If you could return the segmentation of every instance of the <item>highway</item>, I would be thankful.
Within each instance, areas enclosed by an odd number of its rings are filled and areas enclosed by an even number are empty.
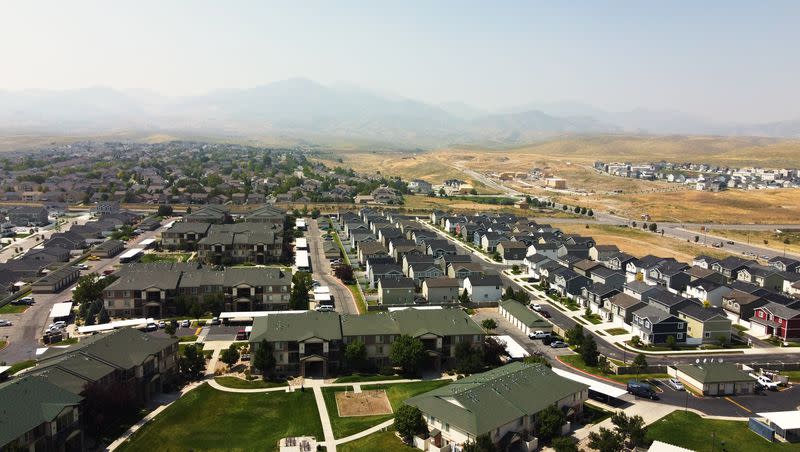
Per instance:
[[[322,234],[316,219],[307,219],[308,230],[306,235],[310,248],[309,253],[311,257],[312,273],[312,277],[321,284],[329,286],[334,299],[335,311],[346,314],[358,314],[358,309],[354,298],[349,288],[342,283],[339,279],[333,276],[330,262],[325,258],[324,254]]]

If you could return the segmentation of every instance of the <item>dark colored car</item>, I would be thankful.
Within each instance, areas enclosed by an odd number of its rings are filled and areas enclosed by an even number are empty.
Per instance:
[[[653,400],[659,400],[660,398],[656,392],[652,388],[649,384],[633,380],[629,380],[627,384],[627,392],[634,395],[638,397],[645,398]]]
[[[549,312],[545,310],[542,310],[538,312],[538,314],[545,318],[549,318],[548,319],[552,317],[550,313]]]

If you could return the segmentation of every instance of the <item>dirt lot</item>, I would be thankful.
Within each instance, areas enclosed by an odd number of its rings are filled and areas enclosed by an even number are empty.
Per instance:
[[[335,396],[339,417],[363,416],[389,414],[393,413],[393,411],[385,390],[367,390],[359,393],[349,392],[336,392]]]

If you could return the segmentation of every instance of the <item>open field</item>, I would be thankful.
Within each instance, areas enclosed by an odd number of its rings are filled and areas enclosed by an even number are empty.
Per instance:
[[[800,193],[796,190],[767,190],[749,191],[733,190],[719,193],[699,192],[680,185],[654,181],[643,181],[617,177],[597,172],[591,167],[595,160],[642,162],[657,160],[701,162],[734,166],[800,167],[800,141],[759,138],[695,137],[645,137],[613,135],[575,138],[569,137],[551,140],[522,147],[491,150],[465,147],[442,149],[426,152],[387,153],[355,151],[341,152],[341,163],[331,154],[327,163],[351,167],[359,171],[373,172],[378,171],[407,178],[422,178],[436,184],[447,178],[459,178],[473,182],[481,193],[489,193],[486,188],[464,173],[462,169],[471,169],[482,173],[525,172],[538,167],[543,173],[566,178],[569,189],[583,194],[545,190],[539,181],[506,181],[507,185],[521,191],[541,196],[549,196],[567,204],[591,207],[600,212],[609,210],[631,218],[638,218],[646,212],[656,221],[677,221],[707,223],[800,223]],[[410,203],[418,208],[439,208],[435,201],[415,200]],[[452,200],[449,204],[455,209],[477,207]],[[497,210],[501,206],[481,205],[481,210]]]
[[[578,203],[599,211],[610,210],[629,218],[637,218],[646,213],[655,221],[676,221],[699,223],[775,223],[779,224],[800,223],[800,189],[781,189],[779,190],[755,190],[751,191],[731,190],[716,193],[688,190],[673,192],[659,192],[639,194],[606,195],[584,196],[558,196],[557,200],[570,204]]]
[[[352,416],[342,417],[338,415],[337,400],[337,394],[347,390],[352,392],[352,387],[330,387],[322,389],[335,437],[340,438],[348,436],[364,430],[392,418],[392,414],[362,416]],[[430,381],[377,385],[362,385],[362,390],[384,390],[394,413],[406,399],[440,387],[451,382],[447,380],[432,380]]]
[[[183,396],[152,421],[143,427],[118,450],[125,451],[248,450],[275,450],[279,439],[288,436],[311,435],[322,440],[323,434],[312,391],[281,392],[240,394],[217,391],[206,384]]]
[[[668,237],[663,237],[659,234],[635,228],[601,224],[594,224],[588,223],[588,228],[584,225],[569,223],[561,223],[553,222],[552,225],[569,234],[579,234],[593,237],[598,244],[611,245],[616,245],[620,250],[635,256],[643,256],[649,254],[654,254],[666,257],[673,257],[678,260],[691,262],[694,257],[700,254],[721,258],[730,254],[715,248],[695,244]]]
[[[719,450],[730,452],[737,452],[784,451],[797,450],[797,444],[781,443],[770,443],[748,429],[747,421],[732,421],[705,419],[692,412],[676,411],[649,425],[647,437],[652,440],[660,440],[677,446],[691,449],[700,452]]]

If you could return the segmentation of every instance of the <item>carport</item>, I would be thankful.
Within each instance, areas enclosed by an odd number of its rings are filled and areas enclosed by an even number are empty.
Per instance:
[[[620,404],[622,402],[619,398],[628,393],[626,390],[617,386],[605,383],[574,373],[553,367],[553,372],[563,377],[589,386],[589,397],[612,406]]]
[[[758,413],[757,415],[766,419],[770,427],[774,429],[776,434],[782,437],[789,442],[800,442],[800,411],[795,410],[791,411],[769,412]]]

